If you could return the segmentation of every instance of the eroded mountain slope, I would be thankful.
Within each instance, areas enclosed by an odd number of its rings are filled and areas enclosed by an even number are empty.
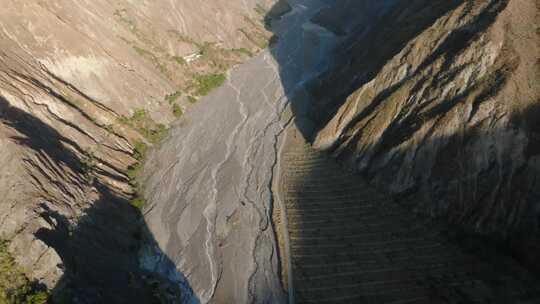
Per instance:
[[[447,214],[455,222],[478,231],[505,234],[518,230],[530,233],[538,228],[539,193],[538,176],[539,169],[538,142],[539,99],[538,32],[534,25],[539,23],[538,2],[529,0],[489,1],[427,1],[397,2],[395,9],[388,12],[371,31],[357,30],[358,35],[352,43],[343,44],[336,67],[312,86],[316,104],[309,115],[320,126],[314,137],[316,147],[333,151],[334,155],[352,164],[375,185],[399,194],[410,194],[409,200],[414,201],[418,211],[435,215]]]
[[[164,136],[168,124],[220,81],[228,68],[243,61],[266,46],[270,34],[264,28],[264,16],[272,1],[114,1],[3,1],[0,13],[0,120],[0,194],[0,238],[10,240],[9,248],[26,274],[51,288],[69,284],[70,279],[79,280],[74,289],[88,284],[88,291],[78,290],[82,298],[123,302],[121,286],[128,286],[130,269],[137,268],[137,250],[141,233],[139,212],[127,203],[134,193],[132,186],[137,167],[127,168],[137,163],[147,147],[156,143]],[[97,281],[110,279],[117,287],[102,285]],[[137,298],[138,278],[134,280],[132,297]]]

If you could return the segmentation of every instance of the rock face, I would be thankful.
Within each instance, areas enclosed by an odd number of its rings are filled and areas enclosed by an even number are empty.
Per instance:
[[[356,28],[338,52],[335,66],[311,85],[314,103],[309,116],[319,128],[311,135],[317,148],[332,151],[333,155],[351,164],[374,185],[400,195],[410,195],[407,199],[416,202],[417,211],[435,215],[448,215],[451,220],[472,230],[505,235],[514,231],[537,232],[540,206],[539,178],[538,125],[540,103],[539,62],[539,39],[537,30],[529,25],[539,23],[538,1],[519,0],[503,1],[396,1],[393,7],[383,14],[370,29]]]
[[[272,1],[148,1],[104,1],[76,2],[57,0],[51,1],[5,1],[0,12],[0,150],[0,195],[0,238],[11,240],[10,247],[17,257],[17,261],[30,278],[38,280],[50,288],[63,284],[68,273],[91,285],[117,270],[123,278],[115,283],[125,286],[129,270],[137,267],[136,248],[141,235],[138,212],[126,202],[134,192],[125,171],[135,161],[133,151],[136,142],[150,145],[162,136],[163,130],[174,118],[171,107],[175,100],[166,101],[166,96],[192,86],[199,75],[218,73],[263,48],[269,33],[265,31],[260,9],[270,7]],[[93,252],[102,261],[99,266],[87,262],[94,257],[84,252]],[[108,294],[95,285],[90,294]],[[116,290],[117,296],[105,299],[120,302],[122,293]],[[188,63],[185,58],[194,53],[197,60]],[[104,238],[103,233],[112,235]]]

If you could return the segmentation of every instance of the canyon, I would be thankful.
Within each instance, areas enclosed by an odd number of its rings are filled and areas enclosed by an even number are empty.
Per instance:
[[[532,0],[371,1],[350,0],[118,1],[53,1],[5,2],[0,15],[0,176],[0,240],[23,279],[12,282],[46,292],[53,303],[534,303],[540,300],[539,270],[536,259],[540,251],[540,127],[539,2]],[[0,289],[9,288],[0,275]]]

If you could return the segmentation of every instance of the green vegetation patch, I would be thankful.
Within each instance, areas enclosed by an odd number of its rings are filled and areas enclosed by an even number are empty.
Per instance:
[[[223,74],[210,74],[206,75],[200,75],[195,78],[197,84],[196,89],[196,91],[195,91],[197,95],[202,96],[208,95],[211,91],[218,87],[219,87],[225,82],[226,78],[227,77]]]
[[[200,57],[201,55],[200,61],[206,64],[216,73],[220,73],[224,72],[230,68],[234,64],[239,62],[237,59],[239,53],[231,50],[220,47],[215,43],[206,42],[198,45],[199,51]]]
[[[193,104],[197,102],[198,100],[196,97],[192,96],[188,96],[187,98],[189,103]]]
[[[162,124],[155,123],[149,116],[146,110],[139,109],[134,111],[133,115],[130,117],[122,117],[120,120],[121,123],[129,126],[136,130],[149,142],[153,144],[156,144],[163,140],[169,130]],[[139,187],[137,179],[142,172],[144,165],[144,161],[148,152],[149,148],[146,142],[142,141],[138,141],[134,143],[133,152],[133,157],[136,161],[126,169],[126,174],[130,183],[136,191],[135,194],[130,202],[134,207],[141,209],[144,205],[144,199],[139,194]]]
[[[126,172],[131,184],[133,185],[136,184],[136,180],[137,176],[139,176],[142,170],[142,166],[141,162],[137,162],[132,165],[128,167],[127,172]]]
[[[146,204],[146,200],[140,197],[136,197],[130,201],[130,204],[134,207],[140,210],[144,209],[143,208]]]
[[[134,146],[134,153],[133,155],[136,160],[141,161],[146,157],[148,150],[148,146],[143,142],[139,142],[136,142]]]
[[[178,42],[195,45],[199,47],[200,47],[200,44],[191,38],[187,36],[182,34],[176,30],[169,30],[166,32],[178,41]]]
[[[137,191],[130,202],[135,208],[142,208],[144,205],[144,199],[139,194],[139,187],[137,180],[143,169],[145,159],[149,149],[147,142],[154,144],[158,143],[166,137],[168,130],[163,124],[159,124],[153,121],[146,110],[142,109],[136,109],[131,117],[122,117],[120,120],[121,123],[131,127],[140,133],[147,141],[138,141],[134,143],[133,153],[133,157],[137,161],[127,168],[126,174],[130,183]]]
[[[13,258],[8,251],[8,242],[0,239],[0,304],[46,304],[49,297],[47,292],[41,288],[39,288],[37,282],[30,282],[17,266]]]
[[[149,51],[138,46],[133,46],[133,48],[137,54],[143,57],[148,57],[153,59],[155,56]]]
[[[269,11],[260,4],[257,4],[255,8],[255,10],[259,15],[263,16],[263,17],[267,15],[268,12]]]
[[[171,60],[178,64],[183,66],[187,64],[186,60],[183,57],[179,56],[171,56],[170,59]]]
[[[245,48],[235,48],[230,50],[232,51],[232,52],[245,55],[249,57],[251,57],[253,56],[253,52]]]
[[[138,109],[136,110],[135,110],[131,117],[127,117],[123,116],[119,119],[120,123],[131,126],[131,127],[136,128],[141,125],[144,124],[144,120],[145,120],[147,115],[146,110],[142,109]]]
[[[81,159],[81,170],[86,180],[89,184],[92,183],[92,182],[94,178],[92,174],[96,166],[96,159],[94,154],[90,151],[85,151],[84,154]]]
[[[145,204],[145,200],[139,195],[138,190],[139,186],[136,179],[140,176],[144,166],[144,161],[148,152],[149,148],[144,142],[139,141],[134,144],[133,156],[136,160],[136,162],[130,166],[128,168],[126,173],[129,179],[131,184],[137,191],[133,197],[130,201],[131,205],[139,209],[143,208]]]
[[[176,102],[178,98],[182,96],[182,92],[181,91],[177,91],[175,92],[170,94],[165,97],[165,98],[168,103],[172,105]]]
[[[148,150],[148,146],[143,142],[140,141],[135,143],[133,151],[133,157],[138,161],[132,165],[128,167],[127,174],[129,178],[132,183],[135,183],[136,178],[139,176],[143,166],[142,164],[147,154]]]
[[[182,116],[183,115],[183,111],[180,105],[176,104],[174,104],[173,107],[173,115],[178,118]]]
[[[131,117],[121,117],[119,120],[121,123],[129,126],[136,130],[150,142],[153,143],[157,143],[163,139],[166,135],[168,130],[163,124],[156,124],[150,117],[147,111],[143,109],[136,109]]]
[[[165,138],[168,132],[168,130],[165,125],[161,124],[158,124],[154,126],[156,127],[151,128],[147,128],[140,130],[142,131],[142,135],[150,141],[150,142],[155,144],[158,143]]]

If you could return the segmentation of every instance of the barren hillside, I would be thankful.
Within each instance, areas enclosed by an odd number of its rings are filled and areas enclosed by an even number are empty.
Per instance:
[[[69,275],[76,279],[75,289],[87,283],[92,297],[116,290],[122,295],[121,288],[95,285],[113,272],[126,272],[110,280],[124,286],[129,278],[127,272],[137,264],[136,253],[141,232],[139,211],[128,204],[141,205],[141,199],[136,199],[134,186],[139,162],[148,148],[163,138],[170,123],[189,109],[192,104],[222,82],[226,71],[266,47],[269,34],[264,28],[264,17],[271,1],[93,1],[16,1],[4,0],[0,12],[0,164],[2,168],[0,174],[0,239],[9,240],[9,247],[22,271],[48,288],[70,285]],[[95,258],[101,261],[96,264],[88,263]]]

